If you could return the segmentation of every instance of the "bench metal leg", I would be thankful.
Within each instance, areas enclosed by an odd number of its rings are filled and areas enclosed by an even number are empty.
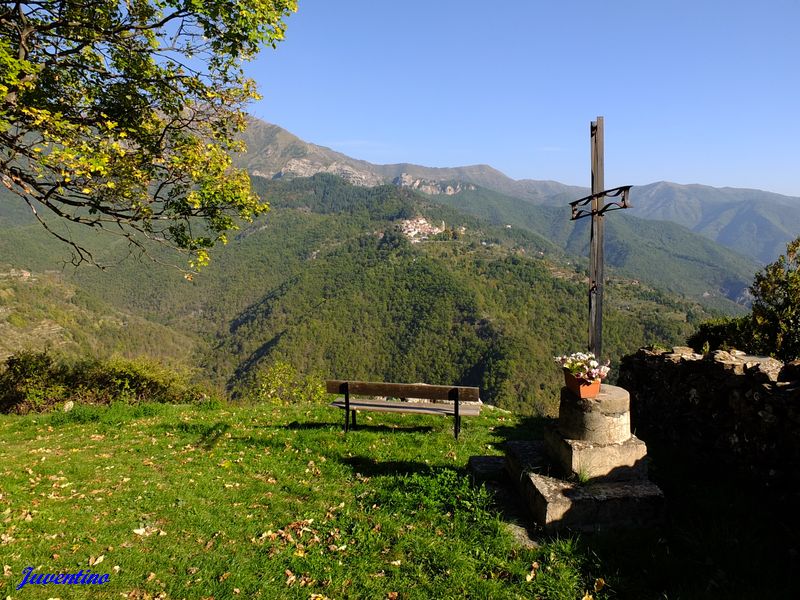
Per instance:
[[[349,430],[350,412],[350,402],[349,387],[346,382],[344,385],[345,402],[344,417],[345,420],[344,425],[344,433],[347,434]]]
[[[356,427],[356,410],[352,410],[350,411],[351,417],[351,426],[354,430]]]
[[[457,441],[459,435],[461,426],[461,422],[459,406],[459,392],[456,392],[456,395],[454,405],[454,436]]]

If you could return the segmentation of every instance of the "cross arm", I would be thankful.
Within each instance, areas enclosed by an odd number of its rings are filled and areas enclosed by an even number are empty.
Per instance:
[[[594,214],[602,214],[608,211],[628,208],[632,206],[628,203],[629,191],[632,186],[628,185],[599,192],[569,203],[572,209],[572,213],[571,220],[576,220]],[[578,208],[584,206],[591,205],[594,200],[604,198],[619,198],[619,200],[608,202],[596,210],[590,209]]]

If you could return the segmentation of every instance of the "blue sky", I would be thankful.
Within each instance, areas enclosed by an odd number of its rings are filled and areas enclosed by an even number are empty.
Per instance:
[[[502,4],[469,0],[340,0],[300,0],[299,12],[288,19],[287,39],[275,50],[267,49],[247,68],[264,98],[250,108],[255,116],[283,127],[302,138],[375,163],[411,162],[435,167],[487,163],[515,178],[547,179],[589,186],[589,123],[599,115],[605,116],[606,185],[643,184],[661,180],[718,186],[749,187],[800,196],[800,4],[797,0],[594,1],[511,0]]]

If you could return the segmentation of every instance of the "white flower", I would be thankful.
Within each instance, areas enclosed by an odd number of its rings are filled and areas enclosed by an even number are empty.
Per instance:
[[[560,364],[562,368],[570,372],[577,378],[592,381],[598,379],[604,379],[610,371],[608,360],[604,365],[601,365],[593,353],[576,352],[568,356],[565,355],[553,357],[555,361]]]

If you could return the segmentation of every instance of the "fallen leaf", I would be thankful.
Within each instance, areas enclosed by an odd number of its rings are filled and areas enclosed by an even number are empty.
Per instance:
[[[147,578],[146,579],[147,582],[154,580],[156,578],[156,574],[154,572],[150,572]]]
[[[286,586],[290,586],[294,584],[296,580],[296,577],[289,569],[285,570],[285,574],[287,578],[286,581]]]
[[[226,572],[222,574],[218,579],[219,582],[223,582],[230,576],[230,572]]]
[[[303,574],[305,575],[302,575],[299,581],[301,587],[308,587],[313,586],[316,584],[316,580],[307,575]]]
[[[9,577],[13,575],[13,573],[12,568],[8,565],[4,565],[3,568],[3,573],[4,577]]]
[[[597,578],[594,585],[594,591],[597,592],[601,591],[604,588],[606,584],[603,578]]]

